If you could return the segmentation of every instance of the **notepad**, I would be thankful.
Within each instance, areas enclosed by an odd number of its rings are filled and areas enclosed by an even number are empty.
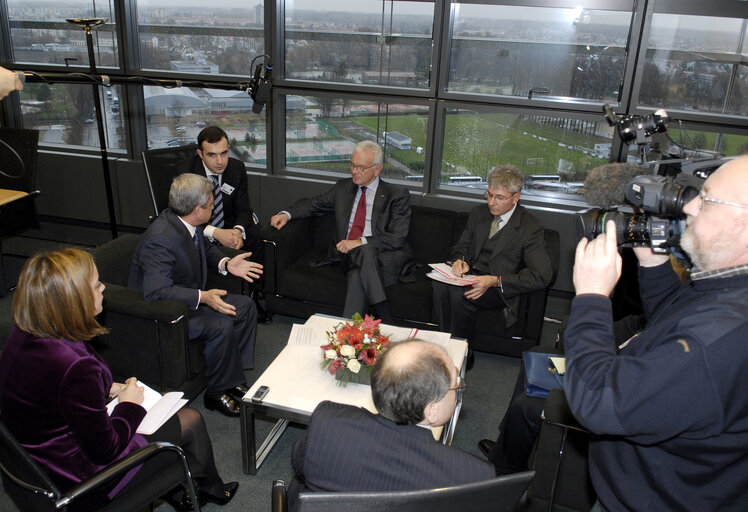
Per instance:
[[[167,420],[189,401],[183,398],[183,392],[169,392],[162,395],[157,391],[141,382],[137,384],[144,389],[144,400],[141,406],[146,409],[147,413],[136,430],[138,434],[150,435],[157,431]],[[116,398],[107,404],[107,413],[111,415],[115,407],[120,401]]]

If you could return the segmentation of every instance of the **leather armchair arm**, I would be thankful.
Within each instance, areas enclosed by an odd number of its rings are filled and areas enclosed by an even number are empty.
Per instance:
[[[174,323],[187,315],[188,309],[186,302],[176,300],[147,302],[142,297],[142,292],[114,284],[107,283],[104,292],[104,310],[150,320],[168,323]]]

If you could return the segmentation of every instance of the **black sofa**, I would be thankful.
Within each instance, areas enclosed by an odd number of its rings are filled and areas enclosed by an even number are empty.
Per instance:
[[[198,395],[204,387],[203,371],[205,364],[203,353],[204,343],[199,340],[189,340],[187,323],[188,307],[184,301],[167,301],[147,302],[143,300],[141,292],[127,288],[127,284],[132,256],[140,236],[132,234],[126,234],[104,244],[92,251],[99,273],[100,279],[105,285],[103,311],[98,318],[100,322],[111,331],[107,334],[96,338],[92,343],[110,367],[116,380],[121,380],[133,376],[160,391],[181,390],[191,399]],[[225,289],[233,293],[242,293],[246,290],[241,280],[233,276],[222,276],[215,272],[209,272],[208,287]]]
[[[266,298],[268,311],[305,319],[316,312],[342,316],[346,288],[345,279],[339,266],[311,267],[308,261],[324,259],[334,232],[334,214],[327,215],[293,220],[280,230],[266,228],[263,236],[275,242],[275,258],[266,258]],[[414,282],[400,282],[386,289],[395,324],[420,328],[435,328],[432,318],[432,295],[431,280],[424,275],[430,270],[427,263],[444,262],[449,258],[451,248],[457,241],[467,221],[467,213],[413,205],[408,240],[417,263]],[[503,327],[503,316],[484,311],[478,317],[475,336],[470,345],[477,350],[515,356],[538,343],[546,301],[547,288],[522,297],[518,323],[508,331]],[[557,269],[559,253],[559,237],[557,231],[545,230],[546,246],[554,266],[554,277]]]

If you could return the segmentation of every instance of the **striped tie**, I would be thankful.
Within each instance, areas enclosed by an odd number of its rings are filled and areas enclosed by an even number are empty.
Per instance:
[[[224,224],[224,219],[221,187],[217,176],[211,174],[210,178],[212,179],[214,186],[214,207],[209,224],[217,228],[223,228]]]

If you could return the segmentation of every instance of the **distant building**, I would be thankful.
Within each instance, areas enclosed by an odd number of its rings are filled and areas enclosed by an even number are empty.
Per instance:
[[[204,56],[197,54],[186,54],[183,61],[170,61],[170,69],[173,71],[184,73],[219,74],[219,66],[207,60]]]
[[[398,149],[410,149],[412,142],[412,138],[406,136],[397,132],[393,131],[391,132],[385,132],[385,144]]]
[[[286,95],[286,112],[304,112],[306,108],[306,100],[302,97],[294,95]]]

